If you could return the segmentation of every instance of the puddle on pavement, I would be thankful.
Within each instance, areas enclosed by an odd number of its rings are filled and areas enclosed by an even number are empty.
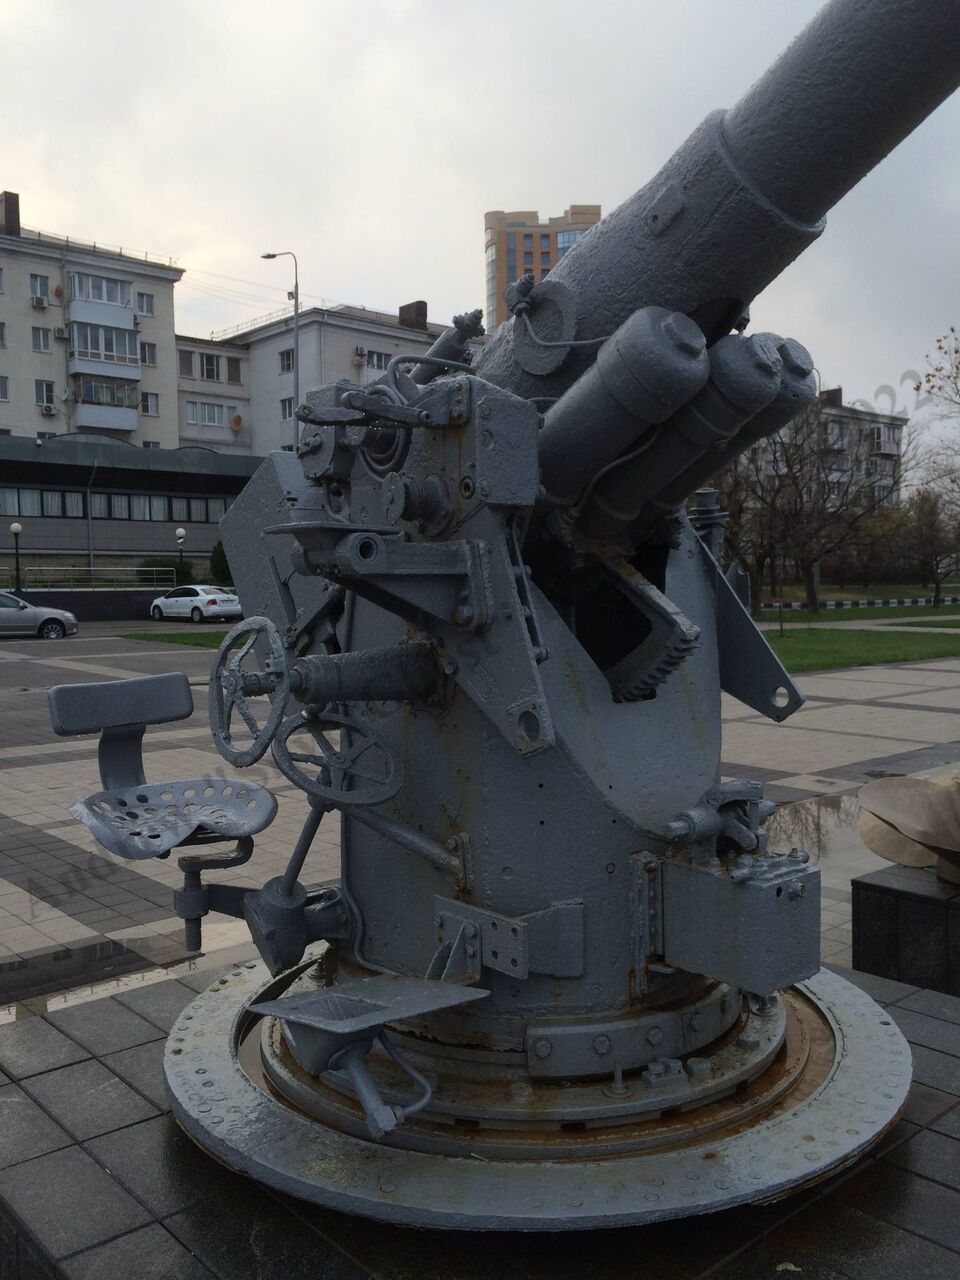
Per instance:
[[[819,863],[844,855],[862,855],[872,857],[858,835],[859,804],[857,794],[841,794],[821,797],[781,805],[767,823],[765,829],[768,835],[770,850],[783,851],[796,847],[808,853],[812,862]]]

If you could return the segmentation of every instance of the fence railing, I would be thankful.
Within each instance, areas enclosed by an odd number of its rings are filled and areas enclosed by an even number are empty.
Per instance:
[[[172,567],[101,567],[84,565],[68,566],[22,567],[20,575],[20,587],[22,591],[49,589],[119,590],[144,589],[168,590],[176,585],[176,570]],[[16,573],[14,565],[0,566],[0,584],[11,590],[16,589]]]

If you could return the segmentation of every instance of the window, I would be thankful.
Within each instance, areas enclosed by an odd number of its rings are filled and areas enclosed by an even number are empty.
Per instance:
[[[129,499],[128,495],[112,493],[110,496],[110,513],[112,518],[125,520],[130,518],[130,512]]]
[[[532,248],[533,244],[533,237],[532,233],[530,234],[523,234],[523,248]]]
[[[64,505],[64,515],[69,518],[82,518],[84,514],[83,494],[81,492],[73,491],[63,493]]]
[[[507,252],[506,256],[507,260],[506,270],[507,282],[511,283],[515,281],[517,276],[516,234],[512,232],[507,234],[506,241]]]
[[[196,522],[205,522],[207,517],[206,506],[206,500],[203,498],[190,498],[190,520]]]
[[[542,233],[540,236],[540,243],[541,249],[550,249],[550,237],[549,233]]]
[[[219,356],[206,353],[200,353],[200,378],[206,380],[221,381],[221,376],[220,369],[221,359]]]
[[[83,273],[72,273],[70,278],[72,298],[76,300],[87,300],[110,303],[116,305],[131,306],[131,285],[129,281]]]
[[[7,516],[15,516],[19,514],[18,494],[16,488],[0,487],[0,515]]]
[[[0,375],[0,402],[6,402],[9,398],[9,378],[5,375]]]
[[[280,374],[292,372],[294,367],[294,350],[292,348],[279,351],[279,370]]]
[[[551,262],[551,256],[549,252],[541,252],[541,267],[549,267]]]
[[[177,522],[186,521],[188,518],[188,504],[187,499],[179,497],[174,497],[170,499],[171,507],[171,520]]]
[[[148,440],[143,440],[141,443],[143,448],[148,449],[159,449],[160,445],[158,441]],[[166,518],[164,517],[152,517],[155,518]]]
[[[43,491],[42,496],[42,510],[44,516],[55,517],[62,516],[63,508],[62,494],[58,491]]]
[[[167,504],[167,498],[162,495],[151,495],[150,500],[150,519],[154,521],[166,521],[168,517]],[[145,446],[154,447],[159,447],[158,442],[144,442]]]
[[[200,419],[201,425],[208,426],[224,426],[224,407],[222,404],[213,402],[200,402]]]
[[[185,420],[188,425],[196,425],[198,420],[197,409],[197,402],[193,401],[187,401],[185,408]]]
[[[211,498],[207,499],[208,519],[211,522],[219,522],[223,517],[225,513],[225,504],[223,498]]]
[[[0,268],[0,292],[3,292],[4,286],[4,273],[2,268]]]
[[[32,347],[35,352],[49,352],[51,344],[51,330],[48,328],[34,326],[32,329]]]
[[[156,367],[157,361],[157,348],[155,343],[151,342],[140,342],[140,356],[141,364],[151,367]]]
[[[58,433],[50,431],[38,431],[35,438],[39,441],[44,441],[56,438]]]
[[[141,521],[148,521],[150,518],[150,504],[148,495],[132,495],[130,499],[131,509],[131,519]]]
[[[5,337],[5,322],[0,322],[0,347],[6,346]]]
[[[41,297],[45,299],[49,297],[49,276],[30,273],[30,293],[31,297]]]
[[[533,265],[533,253],[528,251],[523,253],[523,264],[525,267]]]
[[[561,231],[557,233],[557,259],[559,260],[567,250],[573,246],[586,232],[582,230],[580,231]]]
[[[102,493],[91,493],[89,496],[89,507],[91,518],[98,519],[105,519],[109,517],[109,495]]]
[[[368,350],[367,355],[367,368],[378,371],[386,371],[392,358],[390,353]]]
[[[284,421],[290,420],[293,416],[293,397],[287,397],[280,400],[281,420]]]
[[[39,517],[41,514],[41,498],[40,491],[29,489],[19,489],[19,514],[22,516],[28,516]]]
[[[226,357],[226,379],[228,383],[235,384],[241,384],[242,380],[241,373],[241,363],[239,358],[235,357]]]
[[[141,315],[154,316],[154,297],[153,293],[137,292],[137,310]]]
[[[53,406],[55,390],[53,381],[35,380],[35,401],[37,405],[44,406]]]
[[[142,392],[141,397],[140,409],[142,414],[148,416],[159,416],[159,398],[157,393]]]
[[[70,354],[77,357],[131,365],[139,365],[139,344],[135,331],[77,322],[71,323]]]
[[[194,378],[194,353],[190,351],[180,350],[178,353],[178,364],[180,376]]]
[[[102,405],[112,407],[136,408],[141,400],[137,383],[108,378],[86,377],[74,377],[74,398],[79,403]]]

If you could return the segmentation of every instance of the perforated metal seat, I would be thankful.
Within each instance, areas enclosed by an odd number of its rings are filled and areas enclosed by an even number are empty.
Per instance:
[[[182,781],[147,784],[143,772],[142,741],[146,726],[187,718],[193,712],[193,699],[186,676],[181,672],[123,681],[56,686],[47,694],[55,733],[68,736],[101,732],[98,757],[103,790],[74,802],[69,812],[90,829],[101,846],[123,858],[138,859],[162,856],[175,847],[204,844],[252,836],[269,825],[277,811],[276,798],[264,787],[244,780],[204,777]]]

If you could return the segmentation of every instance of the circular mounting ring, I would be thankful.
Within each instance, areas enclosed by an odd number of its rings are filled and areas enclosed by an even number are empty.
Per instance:
[[[393,797],[403,783],[403,769],[399,758],[383,739],[365,723],[352,717],[331,713],[325,713],[315,718],[299,715],[288,718],[273,738],[272,751],[277,766],[286,777],[312,797],[335,807],[380,804]],[[290,750],[289,741],[297,733],[308,734],[316,745],[316,750],[298,752]],[[327,735],[331,731],[340,733],[340,743],[336,745]],[[302,765],[317,771],[314,777],[296,765]]]
[[[290,693],[288,655],[276,626],[267,617],[255,616],[240,623],[223,638],[209,682],[209,720],[214,743],[219,754],[237,767],[248,767],[262,757],[281,723]],[[231,723],[235,710],[254,739],[248,748],[240,749],[232,744]],[[265,643],[267,655],[257,671],[244,671],[242,664],[259,640]],[[271,709],[261,726],[248,703],[249,697],[269,695]]]

